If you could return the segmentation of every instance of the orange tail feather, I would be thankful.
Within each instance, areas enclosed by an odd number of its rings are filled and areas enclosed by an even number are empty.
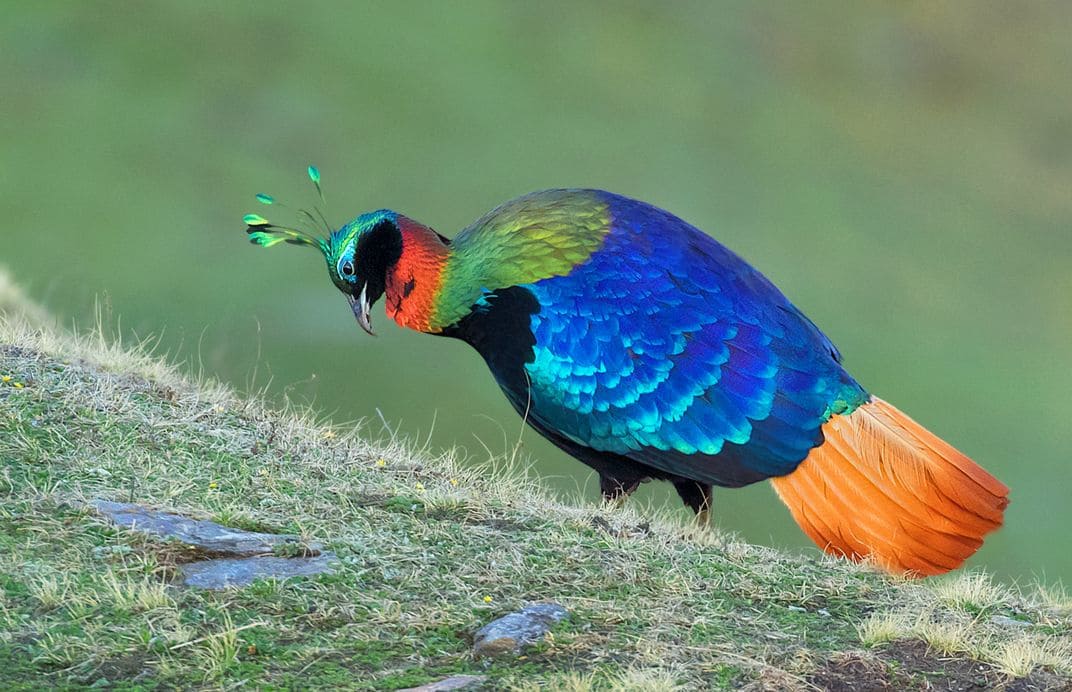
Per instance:
[[[827,552],[857,560],[869,557],[890,571],[921,576],[940,574],[956,568],[978,549],[985,535],[1001,526],[1009,489],[982,468],[885,401],[874,398],[848,416],[833,416],[823,427],[825,443],[815,448],[792,474],[772,479],[774,488],[804,532]]]

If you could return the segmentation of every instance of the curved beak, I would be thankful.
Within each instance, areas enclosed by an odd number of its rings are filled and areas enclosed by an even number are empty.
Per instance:
[[[369,334],[375,336],[370,323],[370,314],[371,306],[367,298],[367,284],[363,285],[359,298],[355,297],[351,294],[347,294],[347,299],[354,315],[361,328]]]

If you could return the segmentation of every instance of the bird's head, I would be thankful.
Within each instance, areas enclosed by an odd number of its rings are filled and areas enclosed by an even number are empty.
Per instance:
[[[364,214],[333,231],[318,209],[314,208],[315,214],[303,209],[298,212],[304,225],[314,232],[274,224],[257,214],[249,214],[244,217],[251,242],[267,248],[283,242],[314,247],[320,250],[327,262],[330,277],[337,288],[345,294],[358,324],[372,335],[370,308],[387,292],[389,314],[402,325],[420,329],[428,322],[427,288],[431,286],[429,270],[438,263],[429,261],[429,246],[446,247],[446,239],[420,224],[390,210],[381,210]],[[310,165],[309,174],[322,200],[319,171]],[[277,204],[274,197],[258,193],[257,198],[262,204]],[[410,261],[402,261],[407,237]],[[415,291],[419,279],[423,290]],[[326,229],[327,236],[316,235]]]
[[[358,323],[368,334],[373,334],[370,321],[370,308],[386,291],[389,273],[400,260],[402,252],[402,234],[399,227],[400,215],[388,210],[381,210],[362,215],[332,233],[325,254],[330,275],[334,284],[346,295]]]

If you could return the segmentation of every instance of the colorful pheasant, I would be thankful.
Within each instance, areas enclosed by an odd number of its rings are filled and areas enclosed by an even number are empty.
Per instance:
[[[266,246],[282,241],[319,247],[326,258],[331,279],[347,297],[359,325],[371,334],[370,307],[383,296],[387,314],[403,327],[466,341],[478,351],[517,412],[544,437],[598,472],[604,498],[627,496],[648,478],[670,480],[687,506],[702,514],[710,507],[712,486],[739,487],[769,478],[801,528],[825,551],[855,559],[869,557],[890,571],[930,576],[956,568],[979,548],[985,535],[1001,526],[1009,489],[979,466],[886,402],[871,395],[843,369],[839,350],[770,281],[735,254],[685,221],[651,205],[603,191],[573,189],[536,192],[502,204],[451,239],[388,209],[365,214],[322,238],[251,215],[246,220],[253,242]],[[309,168],[318,189],[320,174]]]

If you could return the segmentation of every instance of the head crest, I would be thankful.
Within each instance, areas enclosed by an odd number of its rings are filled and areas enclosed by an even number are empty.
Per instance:
[[[255,213],[246,214],[243,218],[251,242],[262,247],[269,247],[284,242],[297,245],[305,245],[318,248],[326,257],[330,258],[330,240],[332,230],[320,209],[314,205],[315,214],[305,209],[296,210],[300,217],[298,223],[313,232],[299,228],[278,225]],[[307,170],[320,198],[321,203],[325,203],[320,181],[320,171],[314,166],[310,165]],[[272,196],[259,192],[255,197],[258,202],[265,205],[286,206],[276,201]],[[318,235],[321,228],[327,232],[327,237],[322,237]]]

